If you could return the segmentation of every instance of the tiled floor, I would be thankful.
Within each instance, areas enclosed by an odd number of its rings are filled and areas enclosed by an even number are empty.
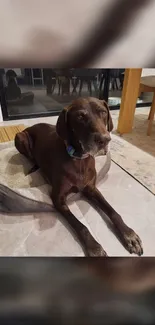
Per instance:
[[[112,111],[112,117],[114,125],[114,129],[112,133],[111,150],[111,155],[113,160],[120,166],[127,171],[132,175],[143,185],[155,195],[155,120],[153,123],[151,135],[147,136],[148,121],[149,107],[145,107],[141,108],[137,108],[135,113],[134,122],[133,128],[131,133],[120,135],[116,132],[118,122],[119,110]]]
[[[82,256],[83,252],[79,245],[73,238],[67,229],[57,220],[46,216],[34,217],[36,216],[14,217],[15,218],[0,216],[0,255],[14,255],[19,256],[23,255],[30,256],[38,255],[59,256]],[[155,255],[155,247],[154,243],[155,233],[155,197],[146,189],[114,163],[113,162],[110,171],[108,175],[100,186],[100,189],[108,201],[121,215],[126,223],[135,230],[142,239],[144,250],[144,256]],[[82,200],[78,200],[77,203],[78,210],[76,216],[83,222],[84,222],[107,252],[109,256],[129,256],[129,253],[127,252],[108,226],[102,219],[98,212],[91,208],[90,205]],[[50,122],[55,125],[57,117],[44,118],[31,120],[20,120],[20,124],[31,125],[40,121]],[[12,124],[18,124],[19,121],[2,122],[1,125]],[[71,206],[72,211],[74,211],[74,201]],[[52,226],[54,221],[55,227]]]

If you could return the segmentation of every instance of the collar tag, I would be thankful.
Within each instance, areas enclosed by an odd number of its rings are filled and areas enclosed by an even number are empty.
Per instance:
[[[71,146],[67,146],[67,150],[68,154],[72,157],[74,155],[75,151],[75,149]]]

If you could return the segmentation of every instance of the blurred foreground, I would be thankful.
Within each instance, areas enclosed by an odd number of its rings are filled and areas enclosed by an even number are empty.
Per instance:
[[[100,259],[74,258],[69,259],[39,258],[0,258],[0,324],[45,324],[79,325],[86,324],[92,325],[105,324],[155,324],[155,258],[115,258],[111,259],[107,258]]]
[[[1,67],[31,67],[65,67],[69,68],[84,67],[108,68],[145,67],[154,67],[155,40],[153,31],[155,28],[155,1],[151,0],[85,0],[59,0],[55,1],[44,0],[40,0],[38,6],[38,0],[25,1],[17,0],[12,1],[4,0],[0,0],[0,63]]]

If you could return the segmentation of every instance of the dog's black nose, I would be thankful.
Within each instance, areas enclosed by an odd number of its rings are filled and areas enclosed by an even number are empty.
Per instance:
[[[107,146],[111,139],[111,138],[109,134],[101,135],[96,133],[95,135],[95,139],[96,145],[97,143],[100,147],[104,147]]]

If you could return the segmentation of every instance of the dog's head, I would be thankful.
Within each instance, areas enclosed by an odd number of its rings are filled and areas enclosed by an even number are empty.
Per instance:
[[[86,98],[80,98],[73,101],[71,105],[64,109],[61,113],[58,119],[56,128],[58,134],[66,143],[71,145],[78,151],[84,153],[88,153],[92,155],[96,155],[99,151],[104,150],[106,154],[109,141],[111,140],[110,133],[112,131],[113,127],[112,119],[109,110],[107,103],[103,100],[101,100],[91,97]]]

